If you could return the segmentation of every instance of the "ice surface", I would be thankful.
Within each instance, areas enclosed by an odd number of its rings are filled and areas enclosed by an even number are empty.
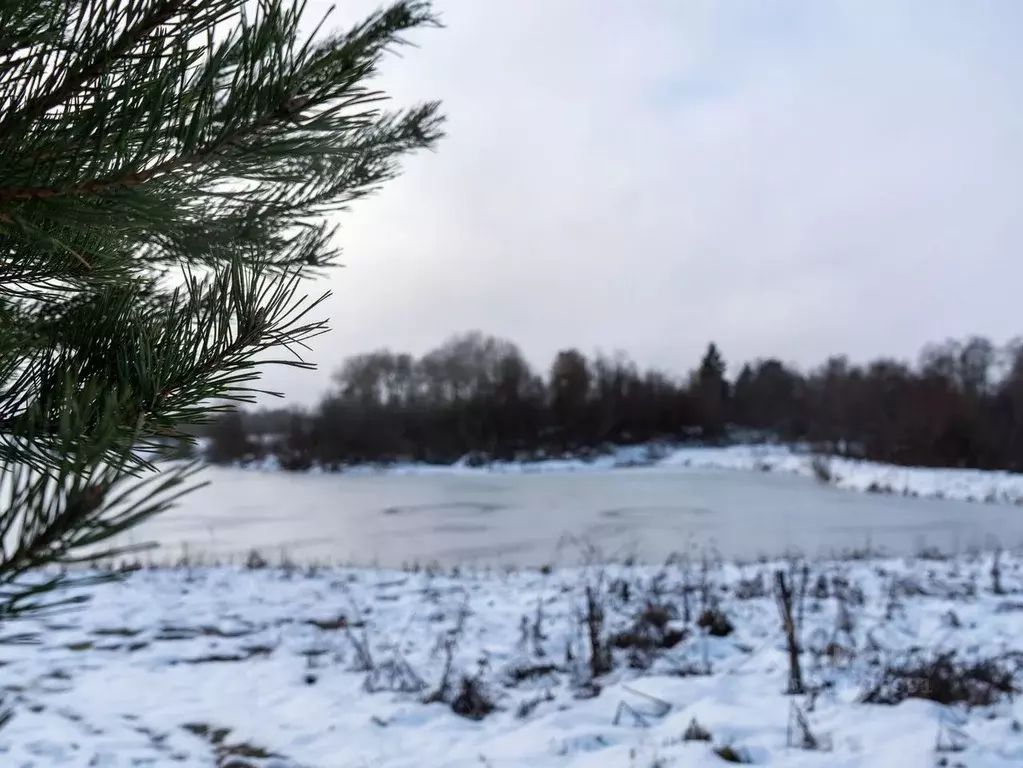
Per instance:
[[[465,460],[446,466],[406,463],[386,467],[358,466],[346,468],[345,473],[355,475],[421,475],[547,473],[625,471],[635,468],[681,469],[685,468],[783,472],[814,478],[813,456],[807,452],[780,445],[735,445],[726,447],[686,447],[660,450],[650,446],[621,447],[591,460],[575,459],[555,459],[526,462],[496,462],[480,467],[471,466]],[[904,467],[832,457],[827,459],[834,485],[844,489],[966,501],[1023,503],[1023,475],[1005,472],[942,468]],[[250,467],[264,471],[278,471],[276,461],[272,458]]]

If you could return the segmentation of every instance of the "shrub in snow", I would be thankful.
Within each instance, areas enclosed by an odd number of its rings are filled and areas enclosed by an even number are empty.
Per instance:
[[[1001,657],[966,661],[958,659],[954,650],[930,656],[913,654],[903,662],[886,666],[870,681],[860,698],[861,703],[894,705],[911,698],[924,699],[947,705],[964,704],[969,707],[993,705],[1003,698],[1012,696],[1019,691],[1016,681],[1023,664],[1023,654],[1009,654]]]
[[[709,635],[717,637],[724,637],[730,635],[735,629],[733,624],[724,612],[717,608],[708,608],[703,611],[698,619],[697,624],[701,629],[705,629]]]
[[[504,678],[508,686],[514,687],[527,682],[535,681],[550,682],[552,678],[556,681],[561,670],[558,666],[548,663],[520,663],[509,666],[505,672]]]
[[[672,606],[649,605],[636,616],[631,626],[612,635],[609,642],[613,648],[629,651],[629,666],[636,669],[646,669],[651,665],[658,651],[673,648],[685,639],[687,630],[671,626],[671,621],[676,618],[676,612]]]
[[[454,713],[462,717],[473,720],[482,720],[496,709],[494,702],[490,699],[485,688],[478,677],[463,677],[461,683],[459,692],[451,703],[451,708]]]
[[[733,747],[732,745],[723,745],[718,747],[714,748],[713,752],[724,761],[732,763],[743,764],[747,764],[752,763],[752,760],[746,752],[740,748]]]
[[[426,689],[426,684],[403,657],[395,653],[393,657],[384,661],[370,670],[364,682],[364,690],[371,693],[386,691],[402,693],[419,693]]]
[[[710,742],[712,739],[712,734],[693,717],[682,736],[683,741],[699,741]]]
[[[764,575],[763,571],[758,571],[755,576],[748,578],[740,578],[734,589],[734,595],[737,600],[747,600],[767,598],[770,594]]]

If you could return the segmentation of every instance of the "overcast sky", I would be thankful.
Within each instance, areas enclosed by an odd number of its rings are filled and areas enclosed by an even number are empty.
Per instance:
[[[270,370],[264,383],[285,391],[292,402],[313,402],[328,386],[331,372],[346,355],[384,346],[420,354],[454,333],[476,328],[517,342],[531,361],[544,367],[558,348],[625,350],[640,363],[682,372],[695,365],[709,339],[717,341],[729,363],[770,355],[807,367],[838,351],[860,360],[881,353],[913,358],[926,341],[981,332],[1002,341],[1023,329],[1023,1],[763,0],[436,0],[446,28],[416,34],[417,47],[389,61],[379,82],[400,104],[439,97],[448,116],[447,136],[436,151],[409,159],[403,176],[341,218],[345,267],[321,283],[335,293],[326,308],[333,330],[313,346],[317,372]],[[343,0],[334,18],[347,23],[379,3]],[[310,23],[323,15],[327,2],[308,0]]]

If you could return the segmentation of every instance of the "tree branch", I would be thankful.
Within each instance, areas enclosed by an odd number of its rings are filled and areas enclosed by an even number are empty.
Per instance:
[[[150,181],[164,174],[207,162],[221,152],[239,144],[245,138],[273,124],[275,120],[281,122],[294,120],[287,105],[220,140],[189,154],[170,158],[148,169],[129,173],[119,178],[96,179],[80,184],[64,188],[44,187],[22,187],[0,188],[0,202],[27,200],[40,200],[66,196],[98,195],[114,189],[130,189]],[[11,222],[10,216],[0,211],[0,221]]]
[[[85,85],[100,76],[109,62],[123,57],[140,42],[153,33],[158,27],[171,19],[184,7],[195,0],[163,0],[135,25],[124,30],[112,46],[99,53],[90,61],[76,70],[69,72],[53,90],[40,94],[28,102],[23,109],[11,113],[0,122],[0,137],[5,137],[12,126],[20,122],[31,122],[39,119],[47,112],[65,102]]]

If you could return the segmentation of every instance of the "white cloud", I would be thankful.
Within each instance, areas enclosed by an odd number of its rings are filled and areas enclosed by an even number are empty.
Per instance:
[[[1023,59],[1015,40],[1023,8],[1012,0],[997,2],[719,2],[539,0],[436,0],[448,28],[416,35],[420,46],[389,62],[381,84],[402,101],[441,97],[451,123],[439,151],[410,159],[404,176],[345,216],[341,237],[348,266],[329,279],[333,332],[315,344],[319,373],[270,371],[266,381],[298,400],[311,401],[326,387],[329,371],[349,354],[380,346],[421,352],[453,332],[477,328],[511,338],[540,366],[561,346],[624,348],[641,362],[681,371],[694,364],[710,338],[717,341],[730,361],[770,354],[808,365],[832,353],[914,355],[923,342],[977,331],[1002,338],[1020,331],[1023,228],[1023,103],[1019,98]],[[374,8],[374,4],[344,3],[345,16]],[[323,11],[310,1],[310,18]]]

